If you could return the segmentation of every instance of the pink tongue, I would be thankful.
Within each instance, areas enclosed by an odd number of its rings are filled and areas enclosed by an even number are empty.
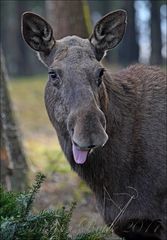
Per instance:
[[[88,151],[82,151],[78,149],[77,148],[73,143],[72,148],[73,154],[75,162],[78,164],[82,164],[86,161],[88,153]]]

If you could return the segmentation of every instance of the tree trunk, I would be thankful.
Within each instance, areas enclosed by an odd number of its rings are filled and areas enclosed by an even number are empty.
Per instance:
[[[86,26],[86,22],[84,17],[83,8],[83,2],[81,1],[54,1],[48,0],[46,2],[47,18],[52,26],[54,31],[54,35],[56,39],[59,39],[68,35],[76,35],[84,38],[88,37],[88,31]]]
[[[160,16],[160,5],[159,1],[151,0],[150,0],[151,6],[151,27],[151,52],[150,63],[153,64],[158,65],[162,64],[162,59],[161,50],[162,46],[161,35]]]
[[[25,157],[21,143],[18,135],[18,131],[12,110],[12,106],[8,90],[7,82],[6,78],[7,74],[5,70],[4,60],[1,52],[0,67],[0,96],[1,118],[0,122],[1,138],[0,154],[1,170],[1,181],[2,185],[6,187],[8,191],[9,190],[14,190],[21,191],[25,189],[27,181],[27,169],[28,169]]]
[[[101,17],[107,14],[112,11],[114,11],[121,8],[122,4],[122,1],[120,0],[113,1],[109,0],[105,0],[105,4],[104,5],[104,1],[95,1],[89,0],[89,5],[92,13],[93,15],[95,14],[96,16],[98,12],[99,14],[99,19],[96,20],[96,23],[100,18],[100,14],[101,16]],[[120,45],[118,45],[118,47],[112,49],[112,51],[107,51],[107,54],[104,59],[104,65],[106,61],[107,62],[113,64],[119,64],[118,54]],[[95,22],[94,23],[95,25]]]
[[[138,62],[139,54],[139,46],[137,40],[137,33],[135,21],[135,15],[134,0],[130,0],[132,1],[124,1],[123,4],[122,8],[126,10],[128,15],[128,22],[126,32],[124,37],[121,43],[120,42],[119,53],[119,62],[125,65],[133,63]]]
[[[30,68],[30,64],[29,62],[30,60],[28,54],[27,48],[25,48],[25,45],[21,35],[20,24],[21,14],[28,8],[28,4],[27,1],[17,1],[19,0],[15,1],[15,19],[16,23],[20,23],[18,24],[16,24],[15,29],[16,27],[15,31],[16,45],[15,43],[16,49],[16,53],[15,55],[16,59],[17,71],[17,75],[26,76],[24,75],[29,75]]]
[[[0,6],[1,12],[0,17],[1,29],[0,40],[4,53],[7,67],[9,74],[13,76],[17,76],[21,75],[23,76],[36,74],[40,72],[43,73],[46,71],[44,66],[40,63],[36,56],[35,51],[33,54],[28,48],[26,44],[23,40],[21,34],[21,16],[23,12],[35,9],[36,7],[37,11],[44,9],[45,4],[44,1],[28,1],[12,0],[10,1],[0,1]]]

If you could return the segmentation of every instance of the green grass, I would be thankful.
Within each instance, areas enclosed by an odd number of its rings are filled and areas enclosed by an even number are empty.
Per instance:
[[[59,145],[54,139],[47,143],[46,143],[31,139],[27,139],[26,143],[25,144],[27,151],[27,152],[29,159],[30,165],[34,167],[36,171],[42,171],[46,173],[52,173],[56,172],[63,173],[67,173],[71,171],[70,165],[68,163],[65,159],[64,155],[61,150]],[[43,138],[45,137],[44,135]]]
[[[51,124],[49,120],[45,109],[44,98],[44,90],[47,79],[47,76],[35,76],[33,77],[28,77],[16,79],[10,81],[10,90],[11,98],[13,102],[15,115],[21,129],[22,134],[23,138],[23,143],[25,147],[28,158],[28,162],[30,163],[30,167],[38,171],[39,170],[46,172],[59,172],[63,173],[70,172],[70,167],[65,158],[61,150],[57,140],[56,133]]]
[[[12,99],[13,99],[17,116],[24,131],[24,134],[28,134],[33,133],[34,135],[34,131],[37,133],[42,131],[43,132],[47,131],[50,132],[52,131],[45,109],[44,100],[44,89],[47,78],[46,76],[36,76],[38,77],[21,78],[20,79],[11,81],[10,87]]]

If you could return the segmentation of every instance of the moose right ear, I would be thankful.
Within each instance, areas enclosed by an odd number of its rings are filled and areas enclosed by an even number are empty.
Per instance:
[[[44,19],[37,15],[33,13],[29,12],[25,12],[22,16],[21,26],[22,34],[24,39],[30,47],[36,51],[41,52],[42,52],[46,55],[48,55],[55,44],[55,41],[53,35],[53,31],[51,27]]]
[[[112,12],[111,12],[100,19],[95,26],[92,34],[89,39],[91,44],[94,48],[95,54],[98,61],[100,61],[104,55],[106,51],[107,51],[117,46],[122,39],[125,32],[127,21],[127,14],[125,10],[119,10]]]

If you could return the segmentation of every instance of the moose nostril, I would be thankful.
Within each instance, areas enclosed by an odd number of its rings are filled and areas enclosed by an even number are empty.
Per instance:
[[[96,147],[96,145],[90,145],[86,148],[91,149]]]

